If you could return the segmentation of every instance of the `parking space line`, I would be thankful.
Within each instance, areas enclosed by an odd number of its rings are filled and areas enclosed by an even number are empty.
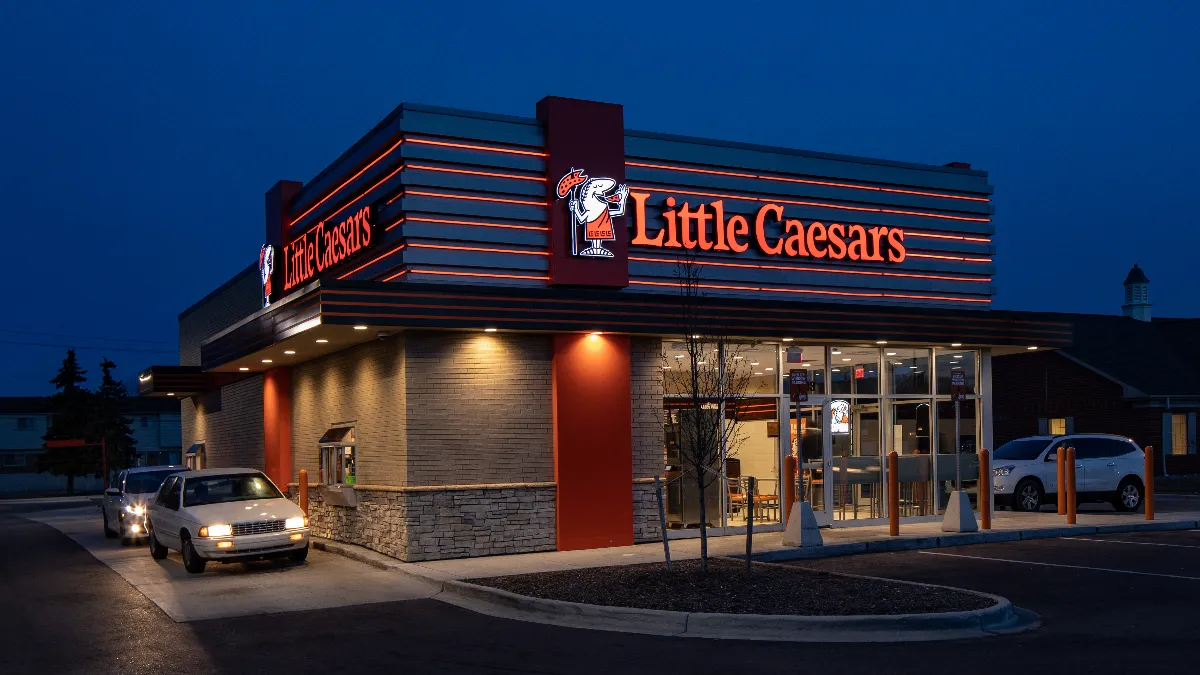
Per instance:
[[[1085,570],[1153,577],[1200,581],[1200,577],[1160,573],[1144,572],[1130,570],[1050,563],[966,555],[929,551],[917,551],[920,554],[998,562]]]
[[[1152,546],[1192,549],[1200,549],[1199,545],[1187,545],[1152,542],[1142,542],[1122,540],[1096,539],[1081,537],[1063,537],[1062,541],[1081,541],[1105,543],[1111,543],[1135,545]]]

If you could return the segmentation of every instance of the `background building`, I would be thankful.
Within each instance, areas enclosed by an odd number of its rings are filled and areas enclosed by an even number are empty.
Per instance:
[[[43,439],[52,417],[50,397],[0,397],[0,495],[65,493],[67,477],[38,472],[38,459],[43,453]],[[179,463],[181,459],[180,415],[178,402],[169,399],[146,397],[129,397],[125,413],[131,420],[131,426],[136,443],[138,466]],[[102,483],[101,478],[77,477],[75,483],[76,492],[99,491]]]
[[[1134,264],[1124,283],[1123,315],[1063,314],[1075,326],[1073,344],[1058,350],[998,356],[994,360],[995,442],[999,444],[1018,437],[1036,434],[1109,433],[1128,436],[1142,446],[1152,445],[1162,457],[1155,465],[1160,473],[1200,473],[1200,457],[1197,453],[1196,414],[1200,407],[1200,319],[1153,318],[1151,311],[1149,280],[1141,268]]]

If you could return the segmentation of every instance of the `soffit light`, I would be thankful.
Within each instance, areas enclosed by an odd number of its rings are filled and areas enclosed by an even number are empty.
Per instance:
[[[173,392],[167,392],[166,396],[175,396],[175,393]]]
[[[896,356],[897,354],[897,352],[886,352],[886,355],[889,356]]]
[[[323,343],[328,343],[328,339],[320,338],[315,340],[316,343],[325,344]]]
[[[285,350],[284,353],[286,355],[293,355],[297,353],[293,350]]]
[[[497,332],[497,328],[492,327],[484,328],[484,332],[489,333]]]
[[[951,343],[951,347],[961,347],[962,345],[962,343],[956,342],[955,343]]]
[[[590,333],[590,335],[595,336],[599,336],[603,334],[603,332],[601,331],[594,331]]]
[[[1038,349],[1038,347],[1036,346],[1030,346],[1026,348],[1029,349],[1027,350],[1034,351]]]
[[[262,359],[262,363],[268,364],[273,362],[272,359]]]
[[[875,341],[877,342],[874,344],[881,345],[885,345],[889,343],[886,341],[881,341],[883,340],[879,341]]]
[[[793,340],[793,338],[782,338],[782,341],[785,342],[792,342]]]
[[[363,325],[357,325],[353,326],[354,330],[367,330],[369,326]]]

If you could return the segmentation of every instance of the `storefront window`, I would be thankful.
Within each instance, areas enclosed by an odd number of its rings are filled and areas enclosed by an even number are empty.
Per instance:
[[[727,496],[726,505],[727,526],[744,526],[748,518],[753,517],[755,523],[776,523],[780,521],[779,427],[776,398],[749,398],[739,402],[736,413],[728,410],[727,417],[736,419],[729,443],[726,465]],[[749,477],[755,478],[753,491],[750,486]]]
[[[825,372],[825,348],[821,346],[803,346],[783,345],[783,362],[780,375],[783,379],[785,392],[787,389],[787,384],[790,372],[797,369],[806,370],[808,375],[809,395],[820,395],[826,393]]]
[[[823,405],[810,403],[790,404],[791,454],[799,458],[801,466],[800,492],[815,510],[821,511],[825,509],[824,490],[824,481],[825,477],[823,452],[824,448],[823,428],[825,416]]]
[[[976,372],[977,352],[970,350],[944,350],[938,349],[936,359],[937,395],[951,395],[951,373],[956,372],[963,372],[967,394],[977,394]]]
[[[929,400],[921,401],[905,401],[893,403],[890,408],[890,450],[898,453],[898,472],[900,515],[904,517],[932,515],[932,427],[931,423],[932,407]]]
[[[879,394],[879,349],[875,347],[834,347],[830,353],[830,371],[831,389],[833,394]]]
[[[954,488],[956,474],[955,449],[955,405],[953,401],[943,400],[937,402],[936,414],[937,444],[939,458],[937,468],[937,476],[939,503],[939,510],[944,509]],[[978,439],[977,410],[979,402],[976,398],[960,402],[961,416],[959,444],[960,450],[958,458],[961,473],[962,489],[969,494],[973,505],[976,500],[978,484]]]
[[[320,456],[320,483],[327,485],[356,485],[356,439],[354,426],[333,426],[319,440]]]
[[[889,393],[897,395],[930,395],[930,376],[929,367],[930,349],[922,349],[886,348],[883,356],[890,386]]]
[[[778,374],[778,346],[774,344],[732,344],[727,347],[727,363],[738,366],[733,372],[748,375],[744,395],[778,394],[779,379]]]
[[[757,395],[778,393],[778,348],[772,344],[727,343],[723,354],[716,343],[707,343],[697,346],[698,351],[695,366],[699,374],[697,395],[706,396],[716,396],[720,390],[722,358],[724,362],[726,387],[737,389],[737,395]],[[692,395],[692,376],[693,361],[686,341],[663,342],[662,366],[664,381],[664,392],[669,395]]]

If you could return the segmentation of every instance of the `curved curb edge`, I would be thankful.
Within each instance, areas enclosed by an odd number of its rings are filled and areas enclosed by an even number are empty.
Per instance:
[[[530,597],[461,581],[445,581],[441,592],[434,599],[490,616],[566,627],[667,636],[790,642],[893,642],[959,639],[1020,632],[1036,628],[1039,624],[1036,614],[1016,609],[1006,598],[976,593],[994,599],[997,604],[981,610],[905,615],[815,616],[697,613],[593,605]]]

